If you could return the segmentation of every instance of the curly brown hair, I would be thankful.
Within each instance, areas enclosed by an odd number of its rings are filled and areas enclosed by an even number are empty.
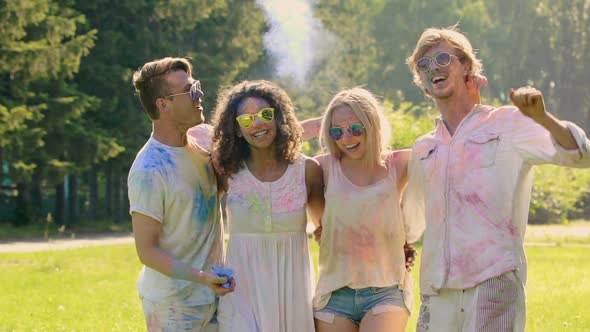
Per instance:
[[[213,149],[216,153],[217,163],[223,173],[220,178],[223,182],[222,188],[227,189],[227,179],[240,170],[243,166],[245,161],[250,155],[250,148],[248,142],[242,137],[238,136],[240,128],[236,120],[238,107],[241,101],[249,97],[257,97],[266,101],[275,111],[275,120],[277,124],[277,135],[275,139],[276,151],[275,157],[277,161],[286,161],[291,164],[298,155],[301,143],[302,129],[295,115],[295,108],[292,101],[285,91],[274,83],[264,80],[257,80],[253,81],[245,81],[222,89],[218,95],[216,106],[212,120],[214,128]]]

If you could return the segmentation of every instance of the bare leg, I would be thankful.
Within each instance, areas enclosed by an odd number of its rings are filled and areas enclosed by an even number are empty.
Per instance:
[[[383,312],[375,315],[372,310],[366,313],[361,322],[360,327],[360,332],[401,332],[405,331],[409,315],[407,310],[400,308],[400,310]]]
[[[328,323],[319,319],[315,319],[315,326],[317,332],[358,332],[359,328],[357,324],[353,321],[347,318],[340,316],[336,315],[333,323]]]

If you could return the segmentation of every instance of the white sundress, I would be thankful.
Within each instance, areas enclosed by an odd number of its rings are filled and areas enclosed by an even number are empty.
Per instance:
[[[235,269],[236,291],[221,298],[218,310],[219,331],[262,332],[314,332],[312,304],[313,284],[313,276],[306,232],[307,217],[306,212],[307,193],[305,183],[305,157],[301,155],[287,169],[281,178],[273,182],[260,182],[245,166],[230,179],[226,205],[229,236],[225,266]]]

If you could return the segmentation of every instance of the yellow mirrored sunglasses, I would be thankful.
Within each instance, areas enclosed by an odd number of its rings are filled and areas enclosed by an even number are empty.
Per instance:
[[[247,128],[251,127],[254,123],[255,119],[258,118],[261,122],[266,123],[271,122],[274,118],[274,108],[264,108],[255,113],[251,114],[247,113],[237,116],[236,119],[241,128]]]

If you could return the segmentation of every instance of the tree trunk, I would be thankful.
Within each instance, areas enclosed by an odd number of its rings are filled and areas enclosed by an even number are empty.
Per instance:
[[[129,220],[128,217],[127,218],[130,205],[128,196],[127,175],[128,174],[123,174],[125,175],[121,175],[121,181],[122,187],[121,185],[122,203],[122,211],[121,219],[124,220]]]
[[[68,224],[71,225],[77,223],[79,213],[78,204],[79,199],[78,198],[78,179],[77,175],[71,174],[73,175],[69,175],[68,188],[68,196],[67,200],[68,212]]]
[[[113,182],[112,175],[111,166],[107,164],[105,170],[106,189],[105,192],[105,205],[106,219],[112,220],[113,218],[112,204],[113,190]]]
[[[16,226],[20,226],[25,225],[29,223],[31,219],[30,213],[29,186],[25,183],[18,183],[17,186],[17,192],[18,192],[16,200],[16,218],[13,223]]]
[[[97,212],[99,207],[98,206],[99,200],[98,195],[99,197],[98,190],[98,179],[97,170],[94,165],[88,172],[89,197],[88,216],[89,220],[95,221],[99,218]]]
[[[42,177],[41,172],[38,168],[33,175],[32,180],[30,191],[30,202],[31,206],[35,207],[34,211],[32,211],[32,216],[37,220],[42,219],[46,216],[43,215],[44,208],[43,210],[43,198],[42,194],[41,185]]]
[[[113,188],[113,208],[114,222],[116,223],[120,223],[121,221],[121,211],[122,207],[121,200],[121,177],[117,174],[112,174],[113,182],[112,186]]]
[[[54,219],[57,225],[62,225],[66,224],[65,215],[65,185],[63,181],[62,183],[55,185],[55,210]]]

